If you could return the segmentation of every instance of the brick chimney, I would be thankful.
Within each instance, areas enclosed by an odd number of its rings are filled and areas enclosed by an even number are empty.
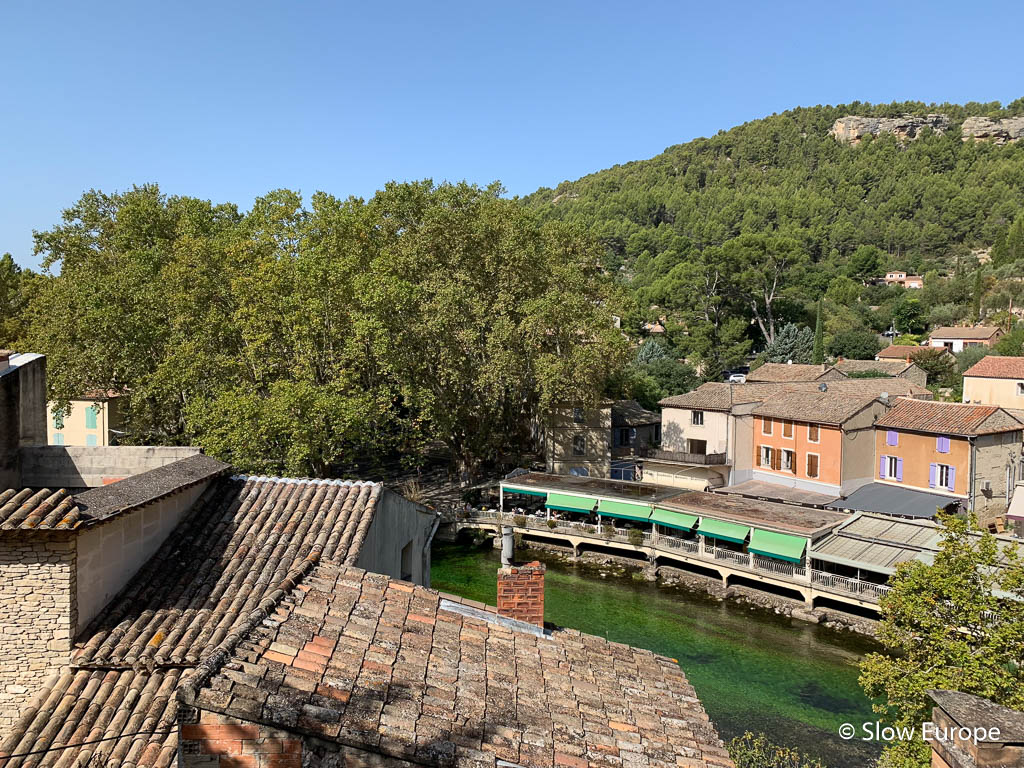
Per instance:
[[[505,565],[498,571],[497,582],[497,606],[499,615],[544,627],[544,583],[546,568],[542,563],[535,561],[524,565]]]
[[[4,371],[10,367],[9,360],[14,353],[10,351],[0,349],[0,372]]]

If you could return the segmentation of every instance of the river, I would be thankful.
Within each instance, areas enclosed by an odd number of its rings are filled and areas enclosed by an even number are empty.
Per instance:
[[[626,577],[601,577],[596,566],[567,564],[541,551],[528,551],[525,556],[546,562],[545,621],[646,649],[677,659],[725,742],[747,730],[766,733],[775,743],[797,748],[823,760],[829,768],[864,768],[877,756],[877,749],[863,742],[840,740],[837,729],[844,722],[859,724],[876,719],[857,681],[859,659],[878,646],[868,639],[783,617],[766,610],[713,599],[706,594],[678,587],[663,587]],[[433,550],[432,587],[492,605],[496,599],[496,572],[501,559],[489,545],[435,543]]]

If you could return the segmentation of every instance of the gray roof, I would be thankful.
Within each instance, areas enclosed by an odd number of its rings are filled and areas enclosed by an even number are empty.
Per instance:
[[[942,527],[929,520],[906,520],[872,513],[858,513],[823,539],[813,544],[809,553],[809,558],[885,573],[892,573],[898,563],[918,559],[923,553],[930,557],[937,549]]]
[[[621,400],[613,403],[611,407],[612,426],[638,426],[661,423],[661,417],[659,413],[647,410],[634,400]]]
[[[829,505],[834,508],[854,511],[873,512],[897,516],[929,519],[934,518],[937,508],[944,508],[954,503],[958,504],[960,499],[937,493],[873,482],[859,488],[844,499],[839,499]]]

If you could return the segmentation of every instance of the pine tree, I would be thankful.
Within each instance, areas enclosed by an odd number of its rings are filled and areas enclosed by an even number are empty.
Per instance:
[[[972,300],[972,316],[976,323],[981,321],[981,305],[983,286],[983,269],[979,266],[975,272]]]
[[[817,304],[816,322],[812,358],[812,362],[817,365],[823,364],[824,360],[823,320],[822,319],[822,298],[819,297]]]

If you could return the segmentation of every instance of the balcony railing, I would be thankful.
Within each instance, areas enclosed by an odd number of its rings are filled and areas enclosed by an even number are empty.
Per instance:
[[[891,589],[887,585],[873,583],[816,570],[810,570],[806,566],[716,546],[704,538],[686,539],[662,533],[642,532],[642,546],[665,551],[679,551],[695,559],[722,563],[738,569],[775,576],[801,584],[811,584],[830,591],[848,594],[873,602]],[[550,521],[532,515],[524,516],[517,522],[514,515],[507,513],[501,515],[497,510],[481,511],[476,510],[447,516],[451,521],[501,523],[524,529],[581,536],[608,541],[629,542],[629,529],[615,528],[605,521],[601,529],[595,524],[554,519]]]
[[[703,465],[707,466],[716,465],[725,465],[727,462],[727,457],[725,453],[695,453],[657,449],[652,449],[648,451],[648,457],[655,460],[667,461],[688,464]]]

